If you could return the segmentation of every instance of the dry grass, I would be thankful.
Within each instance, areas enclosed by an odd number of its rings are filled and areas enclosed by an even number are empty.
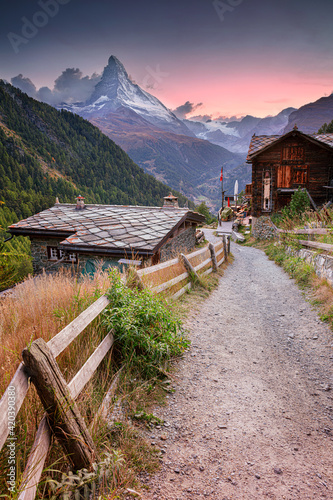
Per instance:
[[[37,338],[49,340],[107,290],[109,281],[107,273],[98,272],[93,279],[86,277],[78,280],[67,272],[61,271],[54,275],[43,275],[37,278],[31,278],[15,289],[15,296],[4,298],[0,303],[0,338],[1,342],[0,357],[2,376],[0,382],[0,396],[2,395],[19,365],[23,348]],[[110,448],[117,449],[124,455],[126,464],[121,473],[114,478],[112,493],[104,498],[117,498],[125,488],[135,486],[137,474],[144,470],[151,472],[159,465],[155,451],[143,441],[131,425],[122,426],[119,433],[110,432],[106,425],[94,426],[93,438],[101,455]],[[17,417],[16,425],[17,447],[16,451],[17,475],[17,485],[23,471],[40,421],[44,411],[35,390],[32,385]],[[66,380],[69,381],[96,348],[105,332],[97,318],[57,360]],[[111,352],[103,361],[96,374],[81,393],[77,401],[78,407],[88,425],[92,420],[109,386],[116,369]],[[152,404],[165,396],[165,389],[153,380],[141,385],[134,381],[133,375],[126,373],[119,386],[120,395],[125,399],[130,414],[142,408],[148,411]],[[220,266],[218,273],[202,277],[204,287],[198,285],[180,301],[173,305],[183,317],[199,301],[209,296],[209,291],[216,287],[226,265],[225,263]],[[68,471],[68,465],[59,446],[55,441],[44,467],[64,472]],[[0,455],[0,491],[6,491],[7,456],[5,446]],[[47,498],[48,494],[42,482],[37,498]],[[54,478],[59,477],[57,472],[46,472],[43,477],[47,474]],[[167,275],[168,280],[180,273],[174,269],[175,275]],[[158,278],[162,281],[166,279],[164,275]],[[229,262],[233,261],[230,255]]]
[[[312,291],[310,297],[312,304],[316,306],[318,310],[321,320],[328,322],[333,331],[333,289],[326,280],[319,278],[317,276],[313,278],[312,285]]]
[[[95,300],[107,290],[109,284],[107,272],[97,272],[92,280],[89,276],[79,279],[72,276],[70,272],[60,271],[56,274],[50,275],[45,274],[35,278],[30,277],[22,284],[16,287],[14,295],[7,296],[0,301],[0,363],[2,374],[0,382],[0,396],[2,395],[15,372],[21,360],[21,351],[36,338],[42,338],[46,341],[50,340],[55,335]]]
[[[108,289],[109,283],[108,274],[104,272],[97,272],[93,279],[87,275],[78,279],[65,270],[53,275],[43,275],[36,278],[30,278],[15,288],[15,294],[4,298],[0,303],[0,337],[1,341],[0,360],[2,375],[0,382],[0,395],[3,394],[20,363],[22,350],[36,338],[43,338],[46,342],[55,335]],[[16,459],[18,484],[26,462],[35,434],[44,410],[32,385],[17,416],[15,431],[17,440]],[[100,327],[98,318],[96,319],[63,354],[56,358],[67,381],[69,381],[96,348],[105,332]],[[101,401],[112,373],[110,366],[111,356],[107,356],[98,373],[98,384],[90,382],[81,395],[78,403],[81,411],[90,419],[95,413]],[[0,453],[0,489],[0,491],[8,491],[5,485],[7,465],[6,446]],[[62,454],[56,446],[52,451],[48,460],[48,465],[54,463]],[[66,467],[63,462],[58,468]]]

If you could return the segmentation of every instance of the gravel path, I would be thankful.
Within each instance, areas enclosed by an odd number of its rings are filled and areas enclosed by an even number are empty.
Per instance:
[[[176,366],[175,394],[168,396],[168,406],[156,408],[155,414],[167,421],[165,425],[148,433],[150,441],[163,450],[163,466],[156,476],[141,476],[150,490],[142,496],[148,500],[204,499],[224,500],[289,499],[333,499],[333,404],[332,399],[333,373],[332,332],[319,319],[292,280],[259,250],[233,244],[234,264],[228,267],[218,287],[187,323],[192,341],[192,348]]]

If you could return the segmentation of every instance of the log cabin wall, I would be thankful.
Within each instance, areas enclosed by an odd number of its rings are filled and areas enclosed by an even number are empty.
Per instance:
[[[252,160],[252,210],[254,216],[268,215],[273,212],[278,211],[289,203],[294,190],[299,186],[307,189],[317,205],[321,205],[328,200],[331,194],[324,186],[330,185],[333,175],[333,150],[316,144],[302,134],[296,133],[292,136],[288,135],[284,140],[280,140],[264,151],[256,155]]]

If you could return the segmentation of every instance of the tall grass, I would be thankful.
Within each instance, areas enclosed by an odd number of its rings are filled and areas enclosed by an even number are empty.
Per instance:
[[[78,279],[69,272],[63,270],[53,275],[44,275],[28,279],[22,284],[16,287],[14,294],[0,300],[0,363],[2,375],[0,379],[0,396],[3,394],[20,363],[22,350],[36,338],[43,338],[46,342],[55,335],[100,296],[109,286],[108,273],[99,271],[93,278],[87,277]],[[32,385],[17,416],[15,431],[17,439],[16,460],[18,483],[25,466],[36,431],[44,411],[35,390]],[[97,346],[105,332],[97,318],[57,360],[65,378],[69,381]],[[85,416],[94,415],[111,376],[110,360],[106,359],[99,375],[98,384],[91,388],[90,396],[84,391],[77,404]],[[6,492],[6,473],[8,469],[6,447],[4,446],[0,454],[0,493]],[[62,457],[62,452],[55,446],[49,457],[49,465]],[[67,467],[66,462],[62,459],[58,468]]]

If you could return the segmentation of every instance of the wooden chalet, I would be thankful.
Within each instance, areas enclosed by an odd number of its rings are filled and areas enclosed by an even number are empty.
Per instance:
[[[304,134],[295,127],[293,130],[281,136],[276,135],[268,136],[253,136],[251,141],[247,158],[247,163],[252,163],[252,184],[246,186],[246,196],[252,199],[252,215],[259,216],[278,211],[290,202],[292,194],[300,187],[306,190],[313,208],[324,204],[333,197],[333,134]]]

